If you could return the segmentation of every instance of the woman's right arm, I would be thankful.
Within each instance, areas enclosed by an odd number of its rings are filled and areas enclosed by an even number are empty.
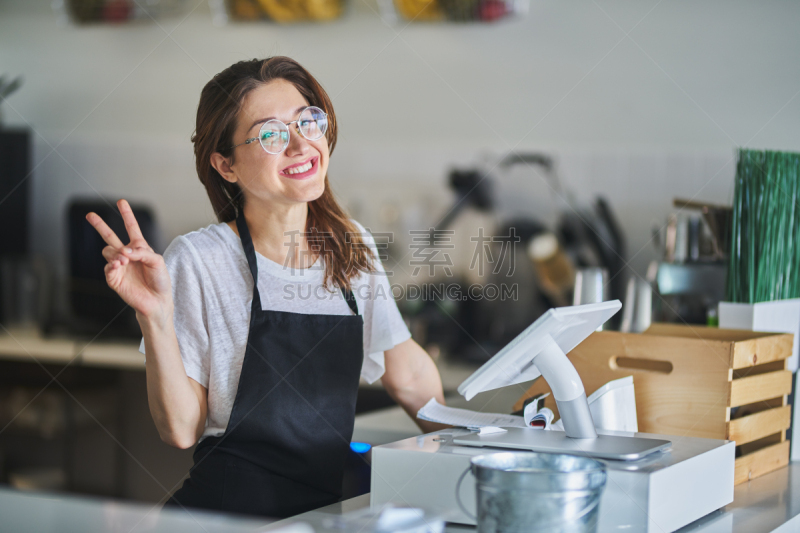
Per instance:
[[[180,448],[188,448],[195,444],[204,430],[207,412],[207,389],[186,375],[173,322],[173,302],[170,278],[163,258],[152,250],[143,237],[130,207],[124,199],[117,203],[131,241],[127,247],[98,215],[89,212],[87,219],[108,245],[102,252],[108,263],[105,268],[107,284],[129,305],[134,309],[143,334],[146,354],[146,370],[148,401],[151,413],[160,436],[165,443]]]
[[[187,376],[181,356],[171,314],[158,319],[136,313],[143,334],[146,354],[146,370],[148,401],[151,413],[162,441],[172,446],[183,449],[193,446],[204,430],[207,413],[207,390],[201,384]]]

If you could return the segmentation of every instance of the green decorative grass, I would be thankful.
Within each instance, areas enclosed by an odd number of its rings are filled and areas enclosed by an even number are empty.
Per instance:
[[[800,297],[800,154],[794,153],[739,149],[735,181],[729,266],[726,291],[728,302],[754,303]]]

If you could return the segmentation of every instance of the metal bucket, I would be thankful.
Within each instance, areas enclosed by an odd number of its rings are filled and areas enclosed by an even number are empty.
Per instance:
[[[471,461],[471,470],[477,481],[477,524],[479,533],[508,533],[546,531],[552,533],[584,533],[596,531],[600,500],[606,481],[606,468],[601,462],[589,458],[557,454],[511,452],[476,456]]]

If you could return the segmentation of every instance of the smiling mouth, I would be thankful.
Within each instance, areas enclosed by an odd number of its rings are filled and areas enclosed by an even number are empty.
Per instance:
[[[304,177],[311,174],[317,165],[318,157],[313,157],[303,163],[301,163],[287,167],[281,171],[281,174],[290,177]]]

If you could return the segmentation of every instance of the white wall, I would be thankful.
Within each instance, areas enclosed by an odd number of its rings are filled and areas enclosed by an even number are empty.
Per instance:
[[[267,24],[214,26],[205,0],[187,0],[195,8],[186,18],[121,27],[59,25],[48,1],[0,0],[0,72],[25,75],[25,87],[3,106],[7,124],[27,125],[35,130],[34,248],[59,258],[63,255],[62,223],[65,203],[71,195],[99,193],[113,197],[124,196],[153,203],[168,239],[214,220],[194,171],[190,142],[199,91],[212,75],[237,60],[279,53],[294,56],[319,78],[333,98],[342,132],[330,169],[336,188],[363,222],[379,227],[381,206],[396,203],[422,226],[435,222],[450,199],[444,184],[447,168],[472,164],[486,153],[516,149],[552,150],[559,158],[562,179],[584,200],[597,191],[608,196],[627,229],[629,241],[633,267],[641,272],[653,254],[647,244],[652,223],[662,223],[675,195],[722,202],[731,198],[732,156],[736,145],[800,151],[800,31],[800,2],[669,1],[599,2],[532,1],[530,15],[522,20],[491,25],[385,24],[374,11],[374,0],[351,0],[348,15],[333,24],[284,27]],[[546,188],[534,174],[500,178],[518,206],[530,206],[533,215],[552,211]],[[391,129],[375,121],[389,116]]]

